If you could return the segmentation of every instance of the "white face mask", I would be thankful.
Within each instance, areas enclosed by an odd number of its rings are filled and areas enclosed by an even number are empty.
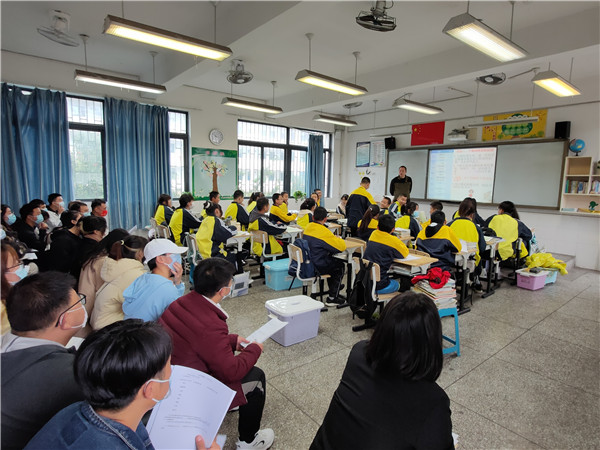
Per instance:
[[[84,310],[84,318],[82,323],[78,325],[69,327],[72,328],[83,328],[86,324],[88,320],[88,315],[87,310],[83,304],[81,304],[80,307],[65,312],[65,315],[72,312],[79,311],[82,307]]]
[[[224,295],[222,298],[224,299],[231,296],[232,290],[232,286],[227,286],[225,287],[229,289],[229,290],[228,294]]]
[[[158,399],[152,398],[153,401],[158,404],[159,403],[165,399],[168,398],[171,393],[170,385],[169,384],[169,388],[166,394],[162,399]],[[146,383],[147,384],[151,382],[164,383],[170,383],[170,378],[169,378],[165,380],[153,379],[148,380]]]

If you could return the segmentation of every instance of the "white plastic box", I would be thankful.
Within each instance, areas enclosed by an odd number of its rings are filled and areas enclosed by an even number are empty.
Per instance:
[[[283,346],[288,346],[313,338],[317,336],[320,316],[320,311],[323,306],[322,303],[304,295],[298,295],[279,299],[269,300],[264,304],[270,316],[276,317],[280,320],[289,324],[273,335],[272,339]]]
[[[231,293],[231,297],[237,297],[242,296],[248,294],[250,282],[254,281],[250,278],[250,272],[248,271],[238,274],[236,274],[233,279],[232,289]]]

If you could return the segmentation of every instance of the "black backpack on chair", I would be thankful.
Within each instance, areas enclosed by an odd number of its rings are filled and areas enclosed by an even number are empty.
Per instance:
[[[372,296],[373,283],[370,276],[373,264],[372,262],[364,263],[359,259],[360,269],[356,276],[353,288],[348,299],[348,303],[353,314],[364,320],[369,321],[376,309],[377,305]]]

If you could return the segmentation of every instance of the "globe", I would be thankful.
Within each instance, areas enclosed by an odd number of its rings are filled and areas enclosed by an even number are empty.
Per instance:
[[[583,140],[579,139],[574,139],[570,141],[569,145],[569,149],[576,154],[581,152],[585,147],[585,143]]]

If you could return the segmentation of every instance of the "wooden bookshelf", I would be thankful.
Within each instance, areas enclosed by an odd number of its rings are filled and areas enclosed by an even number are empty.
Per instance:
[[[570,213],[575,213],[583,215],[600,216],[600,193],[595,190],[596,184],[600,184],[600,174],[596,174],[594,169],[595,165],[591,157],[571,156],[566,158],[563,178],[561,200],[561,212]],[[599,206],[595,206],[595,213],[589,212],[589,206],[592,201],[596,202]]]

